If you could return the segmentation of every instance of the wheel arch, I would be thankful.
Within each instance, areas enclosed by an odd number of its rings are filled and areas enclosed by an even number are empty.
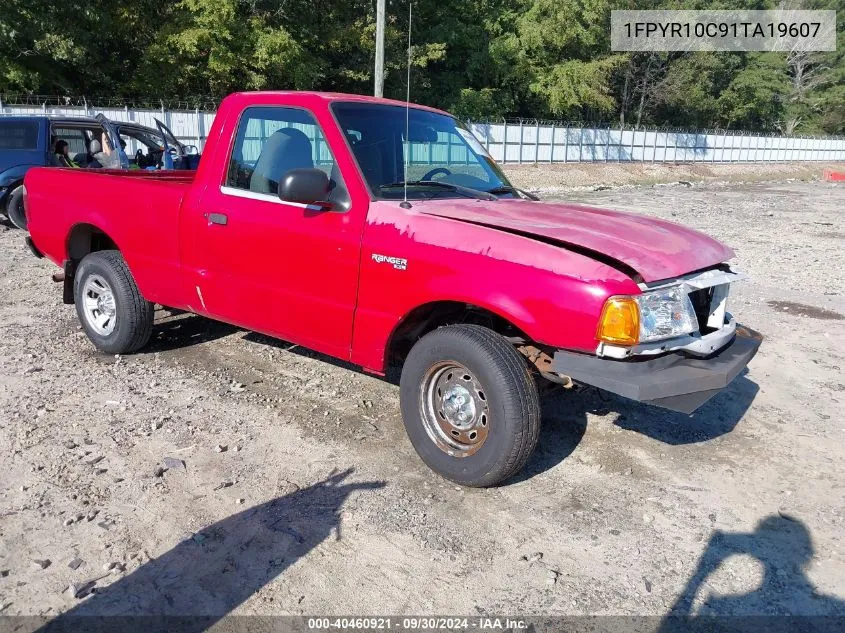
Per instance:
[[[75,304],[74,291],[74,281],[77,267],[84,257],[93,252],[108,250],[121,250],[117,243],[106,231],[91,223],[82,222],[74,225],[68,233],[65,245],[66,260],[63,265],[64,271],[63,302],[67,304]]]
[[[394,326],[385,345],[384,366],[403,361],[413,344],[427,333],[445,325],[468,324],[482,325],[508,338],[531,340],[517,323],[517,320],[498,309],[458,300],[435,300],[416,306],[405,314]]]
[[[67,258],[77,262],[92,252],[104,250],[121,250],[116,241],[106,231],[91,223],[83,222],[74,225],[69,232],[66,241],[66,248]]]

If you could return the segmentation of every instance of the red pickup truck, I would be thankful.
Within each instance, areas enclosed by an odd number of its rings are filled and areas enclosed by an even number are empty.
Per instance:
[[[391,363],[401,364],[400,405],[408,437],[423,460],[441,475],[467,486],[489,486],[509,478],[523,467],[536,445],[541,424],[537,380],[590,385],[636,400],[690,413],[735,378],[759,349],[760,335],[738,326],[726,309],[729,286],[740,277],[725,263],[735,255],[728,247],[698,232],[659,219],[562,203],[544,203],[514,187],[468,129],[449,114],[426,107],[353,95],[297,92],[235,93],[222,102],[197,172],[127,172],[31,169],[25,181],[30,248],[64,268],[64,301],[75,304],[83,328],[98,350],[126,354],[142,348],[151,336],[154,304],[185,310],[290,341],[382,374]]]

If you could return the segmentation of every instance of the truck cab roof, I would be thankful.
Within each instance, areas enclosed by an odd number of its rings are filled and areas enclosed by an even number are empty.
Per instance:
[[[287,98],[292,97],[319,100],[327,102],[353,102],[393,106],[406,107],[405,101],[370,96],[357,94],[315,91],[256,91],[234,93],[228,96],[225,100],[247,100],[254,101],[256,97]],[[432,107],[411,102],[409,107],[437,113],[452,117],[450,113]]]

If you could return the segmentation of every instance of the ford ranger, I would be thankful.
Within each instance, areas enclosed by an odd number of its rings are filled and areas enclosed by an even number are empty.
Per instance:
[[[741,277],[726,263],[735,256],[730,248],[698,232],[660,219],[564,203],[544,203],[514,187],[472,134],[451,115],[431,108],[360,96],[303,92],[267,92],[232,94],[221,103],[197,172],[30,169],[25,178],[25,200],[30,248],[63,268],[64,302],[74,304],[83,328],[97,349],[114,354],[132,353],[147,344],[153,328],[154,304],[184,310],[276,337],[361,366],[367,372],[383,375],[391,364],[401,365],[400,406],[408,437],[423,461],[446,478],[467,486],[489,486],[510,478],[525,465],[538,440],[540,425],[539,381],[592,386],[635,400],[690,414],[742,372],[760,345],[760,335],[737,324],[726,308],[731,284]]]

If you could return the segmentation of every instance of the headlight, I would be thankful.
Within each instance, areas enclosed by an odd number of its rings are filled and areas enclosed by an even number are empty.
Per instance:
[[[640,343],[657,341],[691,333],[698,329],[697,320],[689,295],[680,285],[632,296],[618,296],[609,298],[606,302],[601,315],[596,339],[610,344],[631,346]]]
[[[640,342],[646,342],[660,340],[694,332],[698,329],[697,320],[693,306],[688,294],[679,285],[665,289],[645,293],[635,297],[640,309]]]

